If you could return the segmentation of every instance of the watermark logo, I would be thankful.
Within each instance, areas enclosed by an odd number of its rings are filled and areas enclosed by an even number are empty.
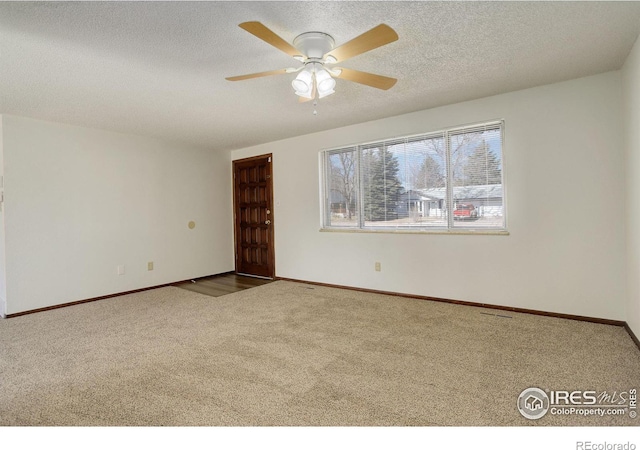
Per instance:
[[[636,445],[630,442],[622,443],[602,442],[580,441],[576,441],[576,450],[636,450]]]
[[[625,391],[611,391],[579,390],[570,391],[564,390],[547,390],[531,387],[522,391],[518,398],[517,405],[519,411],[525,418],[533,420],[543,418],[547,413],[554,415],[605,416],[627,416],[632,419],[637,418],[637,389],[633,388]]]
[[[518,409],[523,416],[528,419],[538,419],[546,415],[549,409],[550,403],[548,395],[542,390],[538,388],[533,387],[523,390],[518,398]]]

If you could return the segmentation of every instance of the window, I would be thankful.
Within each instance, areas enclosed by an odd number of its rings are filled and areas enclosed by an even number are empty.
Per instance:
[[[503,121],[471,126],[455,128],[417,136],[393,139],[326,151],[322,154],[324,178],[324,204],[323,227],[335,229],[427,230],[504,230],[506,225],[504,203],[502,149]]]

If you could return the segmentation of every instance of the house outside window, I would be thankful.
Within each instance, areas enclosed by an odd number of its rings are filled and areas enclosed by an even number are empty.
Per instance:
[[[328,150],[322,153],[323,175],[323,229],[440,231],[506,231],[506,216],[503,159],[503,120],[448,129],[435,132]]]

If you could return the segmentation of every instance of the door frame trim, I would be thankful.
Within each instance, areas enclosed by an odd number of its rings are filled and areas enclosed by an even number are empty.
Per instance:
[[[273,179],[273,153],[266,154],[232,160],[232,175],[233,215],[234,247],[234,273],[241,274],[238,270],[238,238],[237,215],[238,209],[235,178],[236,170],[236,163],[248,162],[260,159],[269,158],[271,166],[269,183],[270,187],[268,195],[269,195],[268,201],[271,206],[270,212],[272,224],[269,229],[270,229],[269,266],[271,266],[271,276],[265,278],[270,279],[276,279],[275,252],[275,235],[274,224]],[[250,274],[243,275],[256,276]]]

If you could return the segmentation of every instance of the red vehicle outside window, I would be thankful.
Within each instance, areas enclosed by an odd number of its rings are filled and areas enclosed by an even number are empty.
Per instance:
[[[474,219],[478,217],[478,211],[476,207],[472,204],[466,203],[461,203],[456,205],[453,214],[454,220]]]

